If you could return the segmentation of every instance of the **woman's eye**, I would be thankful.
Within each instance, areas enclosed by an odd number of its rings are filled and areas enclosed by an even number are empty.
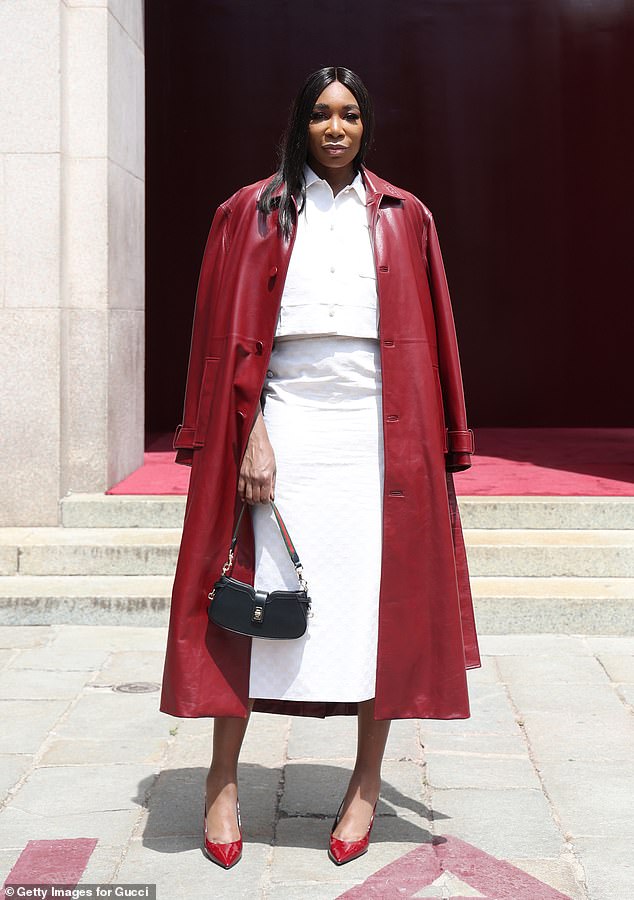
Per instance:
[[[314,112],[311,115],[311,120],[315,120],[324,118],[324,113]]]
[[[346,118],[353,121],[358,121],[360,118],[359,114],[349,113]]]

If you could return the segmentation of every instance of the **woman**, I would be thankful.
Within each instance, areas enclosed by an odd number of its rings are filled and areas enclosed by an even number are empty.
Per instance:
[[[327,67],[308,76],[295,101],[283,144],[281,165],[274,176],[241,189],[217,209],[206,245],[197,293],[183,420],[176,433],[177,461],[193,466],[174,586],[160,710],[179,717],[214,716],[213,757],[206,784],[205,851],[213,861],[230,868],[243,853],[236,770],[251,710],[296,715],[358,715],[357,760],[330,834],[329,857],[339,865],[366,852],[380,788],[381,763],[392,717],[469,718],[466,670],[480,665],[466,560],[451,472],[469,468],[474,436],[467,427],[453,316],[432,213],[415,196],[379,178],[363,164],[373,131],[372,101],[359,77],[345,67]],[[274,498],[302,559],[314,614],[302,639],[273,642],[236,635],[207,622],[207,592],[220,573],[240,506],[246,501],[252,514],[243,518],[232,576],[266,590],[297,587],[297,579],[271,512]]]

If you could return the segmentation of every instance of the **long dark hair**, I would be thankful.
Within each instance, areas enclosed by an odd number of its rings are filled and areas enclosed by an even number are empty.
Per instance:
[[[316,100],[325,88],[333,82],[338,81],[351,91],[359,105],[363,127],[360,148],[353,161],[354,169],[358,172],[371,143],[374,129],[374,114],[372,100],[362,80],[352,71],[344,67],[324,67],[309,75],[296,97],[291,110],[288,122],[279,147],[280,159],[278,168],[273,178],[262,193],[257,208],[266,215],[278,206],[278,223],[285,238],[289,239],[292,227],[294,207],[293,196],[298,203],[298,211],[302,210],[305,200],[305,189],[303,169],[307,156],[309,123]],[[281,185],[282,189],[279,198],[271,196]]]

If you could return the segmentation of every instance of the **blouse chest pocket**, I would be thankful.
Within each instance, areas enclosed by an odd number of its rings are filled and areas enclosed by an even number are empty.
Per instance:
[[[369,231],[369,226],[365,224],[354,230],[354,258],[358,276],[365,281],[369,279],[376,281],[376,271],[373,251]]]

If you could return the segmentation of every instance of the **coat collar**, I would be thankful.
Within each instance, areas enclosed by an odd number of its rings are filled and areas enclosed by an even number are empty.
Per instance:
[[[369,205],[380,202],[383,196],[386,195],[402,200],[406,200],[406,195],[393,185],[384,179],[375,174],[362,164],[360,168],[362,177],[366,191],[366,204]],[[280,195],[282,191],[282,185],[277,187],[272,196],[276,197]],[[262,186],[258,194],[258,198],[266,184],[275,176],[271,176]]]
[[[380,177],[362,165],[361,170],[366,189],[367,200],[368,204],[380,201],[383,195],[387,195],[402,200],[406,200],[406,195],[393,185]]]

